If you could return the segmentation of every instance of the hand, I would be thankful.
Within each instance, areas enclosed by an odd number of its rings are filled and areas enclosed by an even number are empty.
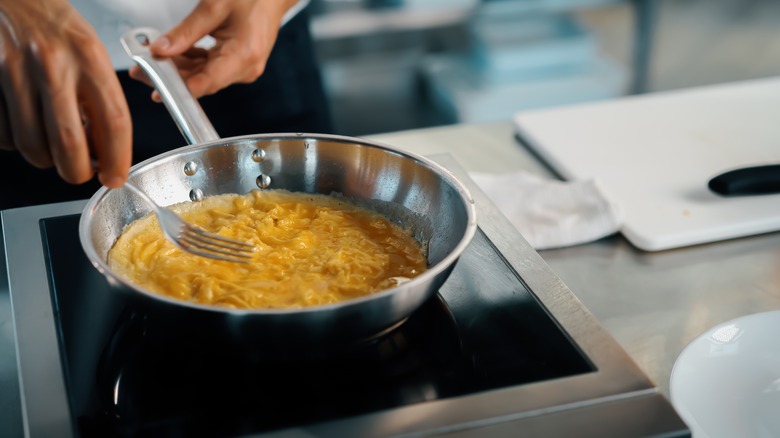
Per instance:
[[[132,131],[130,114],[120,85],[107,53],[93,29],[66,0],[0,0],[0,149],[17,151],[34,166],[45,169],[54,166],[65,181],[76,184],[88,181],[94,174],[91,158],[98,160],[100,182],[109,187],[119,187],[126,180],[131,162]]]
[[[192,94],[196,98],[214,93],[234,83],[252,83],[262,74],[278,34],[282,18],[286,11],[296,4],[297,0],[201,0],[194,10],[179,24],[151,44],[150,49],[155,56],[172,58]],[[193,45],[207,34],[216,39],[216,44],[208,49],[197,48]],[[152,85],[141,69],[136,66],[130,69],[130,76]],[[159,95],[154,91],[152,98],[159,102]]]

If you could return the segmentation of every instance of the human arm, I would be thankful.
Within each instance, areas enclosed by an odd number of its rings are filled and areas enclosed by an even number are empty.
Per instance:
[[[93,29],[66,0],[0,0],[0,150],[17,150],[30,164],[40,168],[56,167],[61,177],[69,183],[78,184],[88,181],[95,174],[91,159],[98,161],[100,183],[110,187],[120,187],[126,179],[131,162],[132,132],[130,114],[120,85],[105,49]]]

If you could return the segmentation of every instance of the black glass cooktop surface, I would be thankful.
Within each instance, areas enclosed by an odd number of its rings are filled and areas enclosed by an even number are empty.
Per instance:
[[[208,431],[211,436],[236,436],[349,417],[372,412],[595,371],[593,366],[528,289],[480,229],[440,292],[397,328],[360,345],[327,356],[286,358],[161,331],[144,315],[128,306],[86,259],[78,240],[78,214],[42,219],[41,224],[69,403],[76,436],[191,436]]]

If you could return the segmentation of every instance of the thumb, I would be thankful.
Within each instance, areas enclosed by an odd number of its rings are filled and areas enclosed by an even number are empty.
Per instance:
[[[214,30],[224,21],[227,16],[228,10],[220,4],[220,1],[210,2],[201,1],[189,15],[179,24],[162,36],[158,38],[150,44],[150,49],[153,55],[164,57],[179,55],[190,49],[199,40]]]

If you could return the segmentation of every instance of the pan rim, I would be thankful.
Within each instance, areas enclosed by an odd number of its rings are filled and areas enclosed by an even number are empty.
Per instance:
[[[79,236],[82,248],[93,266],[111,282],[117,283],[134,292],[140,293],[148,298],[169,304],[186,307],[197,310],[237,316],[252,315],[261,315],[276,316],[333,311],[359,305],[364,302],[377,300],[401,293],[419,283],[428,282],[453,266],[465,249],[472,241],[478,227],[475,201],[467,187],[449,170],[428,158],[382,142],[349,136],[300,132],[288,133],[254,134],[222,138],[212,141],[184,146],[170,150],[145,160],[131,167],[129,178],[140,172],[147,166],[187,152],[210,148],[228,144],[257,140],[297,140],[309,138],[352,143],[388,150],[423,165],[447,180],[450,186],[458,192],[467,216],[467,223],[458,243],[445,257],[418,276],[400,285],[361,297],[330,304],[284,309],[239,309],[194,303],[164,296],[129,282],[109,267],[91,243],[90,226],[101,200],[111,191],[104,185],[89,199],[82,212],[79,222]]]

